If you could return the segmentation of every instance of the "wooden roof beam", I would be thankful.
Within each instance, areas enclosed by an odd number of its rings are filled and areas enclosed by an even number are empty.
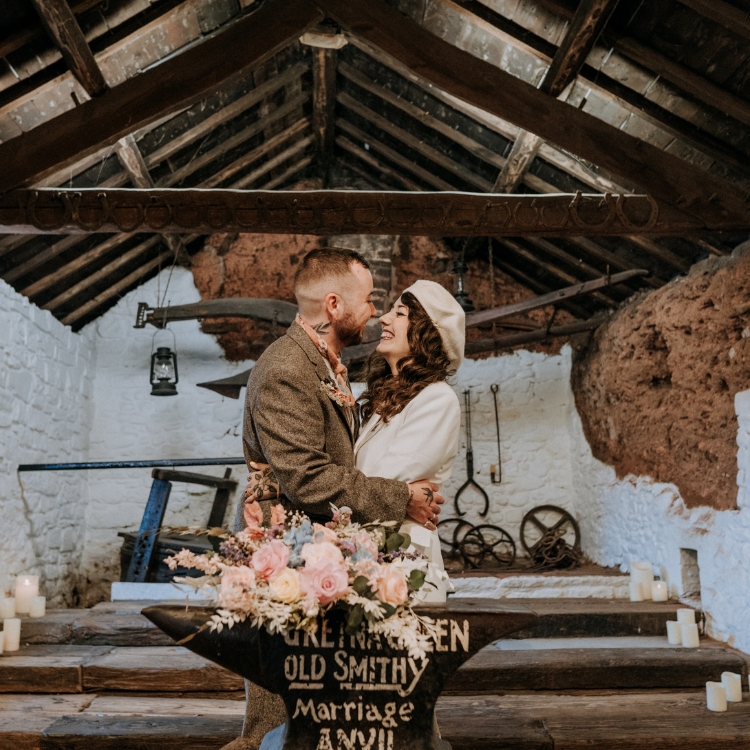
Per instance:
[[[584,64],[587,57],[618,4],[619,0],[581,0],[571,21],[566,34],[538,88],[551,96],[565,98],[564,93],[575,80]],[[492,192],[503,192],[512,193],[521,183],[541,147],[542,139],[527,130],[521,130],[507,159],[506,163],[496,181]]]
[[[312,121],[315,140],[318,169],[323,181],[323,188],[328,187],[330,166],[333,158],[334,134],[334,112],[336,100],[336,75],[338,59],[338,53],[336,49],[312,47],[313,66],[313,110]]]
[[[712,228],[731,218],[750,224],[746,194],[735,185],[628,134],[576,108],[557,101],[518,78],[440,39],[380,0],[315,0],[316,4],[350,33],[383,50],[433,85],[521,127],[640,186],[660,201],[688,212]]]
[[[725,26],[729,30],[745,38],[750,40],[750,19],[747,12],[723,0],[678,0],[683,4],[710,20]]]
[[[580,236],[565,238],[571,243],[593,257],[609,265],[613,268],[622,271],[634,270],[640,268],[637,264],[626,259],[593,241],[589,238]],[[660,288],[664,283],[664,281],[655,276],[652,271],[648,276],[644,277],[643,281],[650,286],[654,288]]]
[[[10,141],[0,144],[0,163],[4,164],[0,177],[0,192],[39,180],[69,163],[76,161],[161,117],[196,102],[249,67],[255,66],[285,47],[323,18],[323,14],[305,0],[270,1],[216,35],[128,80],[99,96]]]
[[[348,153],[356,157],[369,166],[385,176],[389,177],[403,188],[407,190],[418,192],[424,190],[421,186],[414,182],[395,170],[378,161],[370,152],[363,149],[342,136],[337,136],[335,140],[336,145]]]
[[[88,44],[71,8],[65,0],[30,0],[48,34],[60,52],[67,66],[91,98],[101,95],[109,88]]]

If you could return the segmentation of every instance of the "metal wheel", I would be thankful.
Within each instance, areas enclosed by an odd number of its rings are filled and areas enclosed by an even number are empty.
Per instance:
[[[486,561],[495,563],[503,567],[510,567],[515,560],[516,550],[515,543],[510,535],[502,528],[489,524],[482,524],[471,529],[464,535],[460,545],[460,551],[463,558],[470,566],[477,568]]]
[[[580,552],[580,530],[576,521],[570,513],[564,509],[553,505],[543,505],[530,510],[523,518],[520,528],[520,542],[528,554],[546,534],[555,535],[562,539],[571,547]]]
[[[459,518],[449,518],[441,521],[437,524],[438,537],[440,541],[441,551],[444,556],[454,557],[458,554],[461,541],[467,532],[473,528],[472,524]]]

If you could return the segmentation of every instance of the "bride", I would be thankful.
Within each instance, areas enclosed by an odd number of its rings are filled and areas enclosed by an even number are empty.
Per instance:
[[[457,397],[445,380],[458,369],[463,358],[465,334],[465,313],[452,295],[436,282],[420,280],[402,292],[390,311],[381,317],[382,332],[380,343],[368,362],[366,374],[367,389],[362,396],[364,423],[354,448],[356,468],[366,475],[411,482],[426,478],[440,486],[449,478],[457,455],[460,423],[460,407]],[[408,534],[430,560],[430,571],[421,601],[438,602],[446,601],[446,582],[437,530],[429,531],[407,517],[400,530]]]

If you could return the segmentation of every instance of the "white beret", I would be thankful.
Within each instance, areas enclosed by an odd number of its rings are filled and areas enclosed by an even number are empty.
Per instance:
[[[463,361],[465,342],[465,312],[451,294],[442,286],[436,282],[425,280],[418,280],[401,293],[409,292],[415,297],[425,310],[440,334],[444,348],[450,360],[450,368],[456,371]]]

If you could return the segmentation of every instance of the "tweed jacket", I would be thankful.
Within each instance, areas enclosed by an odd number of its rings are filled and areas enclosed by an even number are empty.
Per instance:
[[[322,384],[334,382],[325,360],[301,326],[293,324],[282,337],[269,346],[252,369],[247,387],[243,436],[245,460],[269,463],[290,506],[312,516],[331,518],[330,504],[351,507],[354,521],[392,520],[400,522],[404,519],[408,498],[408,487],[403,481],[366,476],[355,468],[353,446],[356,435],[350,428],[342,407],[331,399]],[[240,527],[243,507],[241,500],[236,519]]]

